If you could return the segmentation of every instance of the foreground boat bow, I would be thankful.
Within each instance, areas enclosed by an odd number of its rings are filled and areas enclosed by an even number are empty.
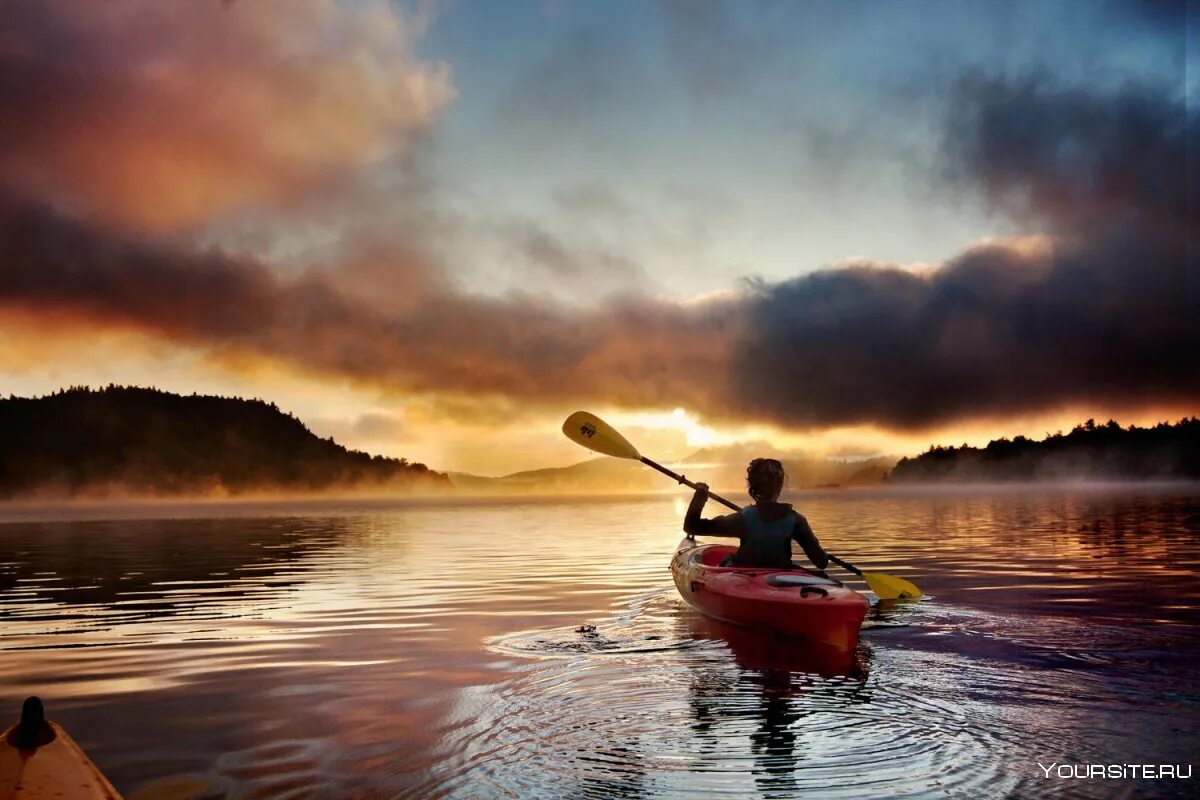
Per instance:
[[[58,724],[44,718],[42,703],[34,696],[25,701],[20,722],[5,731],[0,739],[0,800],[33,800],[37,798],[57,798],[61,800],[121,800],[120,795],[78,745]]]

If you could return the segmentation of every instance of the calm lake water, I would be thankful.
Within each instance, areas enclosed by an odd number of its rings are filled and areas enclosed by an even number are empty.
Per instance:
[[[1200,772],[1200,490],[1176,488],[830,492],[794,496],[828,550],[849,560],[916,581],[931,597],[922,603],[873,611],[853,670],[825,675],[796,648],[707,622],[682,606],[668,572],[686,496],[611,500],[437,504],[332,503],[72,509],[73,521],[36,507],[0,509],[0,711],[14,719],[23,697],[38,693],[128,798],[611,797],[1108,797],[1195,796]],[[1046,778],[1038,764],[1173,764],[1194,770],[1193,779]]]

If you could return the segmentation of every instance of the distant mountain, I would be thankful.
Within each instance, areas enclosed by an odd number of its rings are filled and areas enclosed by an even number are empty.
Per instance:
[[[896,460],[886,457],[846,461],[814,458],[782,452],[765,445],[753,444],[716,447],[699,450],[683,459],[680,463],[665,465],[693,480],[709,483],[713,490],[734,493],[744,490],[746,466],[751,453],[781,459],[789,476],[788,487],[795,488],[880,484]],[[449,473],[457,488],[470,492],[592,493],[609,493],[661,491],[672,487],[669,479],[637,462],[614,458],[602,457],[567,466],[519,472],[501,477],[484,477],[463,473]]]
[[[662,490],[667,482],[657,473],[634,461],[606,457],[593,459],[567,466],[524,471],[500,477],[486,477],[463,473],[450,472],[449,476],[455,487],[463,491],[489,493],[496,492],[559,493],[618,493]]]
[[[1065,435],[1058,433],[1036,442],[1022,436],[991,441],[986,447],[933,447],[918,457],[900,459],[888,478],[893,483],[936,482],[1072,480],[1076,479],[1111,480],[1200,479],[1200,419],[1192,417],[1173,424],[1161,423],[1151,428],[1122,427],[1114,420],[1100,426],[1089,420]]]
[[[451,488],[447,477],[420,464],[353,451],[313,434],[296,418],[263,401],[194,395],[182,396],[152,389],[110,386],[99,391],[74,387],[45,397],[0,399],[0,498],[136,495],[236,495],[254,493],[317,493],[361,491],[387,492]]]

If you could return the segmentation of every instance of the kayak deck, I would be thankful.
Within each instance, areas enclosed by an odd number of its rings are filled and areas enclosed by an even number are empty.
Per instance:
[[[685,539],[672,560],[671,572],[678,591],[688,604],[702,614],[729,623],[802,638],[811,643],[841,652],[851,651],[857,646],[860,627],[870,605],[865,597],[833,580],[801,569],[788,570],[719,566],[738,549],[731,545],[701,544]]]
[[[30,697],[21,722],[0,734],[0,800],[35,800],[43,798],[56,798],[60,800],[121,800],[121,796],[73,739],[57,723],[41,718],[41,702]]]

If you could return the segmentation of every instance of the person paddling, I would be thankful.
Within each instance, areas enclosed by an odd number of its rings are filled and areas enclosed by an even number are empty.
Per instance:
[[[821,571],[827,567],[829,560],[807,520],[789,504],[777,502],[786,478],[782,464],[776,459],[758,458],[751,461],[747,468],[747,491],[756,502],[738,512],[707,519],[700,516],[709,495],[707,483],[696,483],[696,490],[683,521],[684,532],[690,536],[698,535],[736,537],[741,541],[738,551],[721,566],[755,567],[778,569],[796,569],[791,559],[791,541],[798,542],[811,562]]]

